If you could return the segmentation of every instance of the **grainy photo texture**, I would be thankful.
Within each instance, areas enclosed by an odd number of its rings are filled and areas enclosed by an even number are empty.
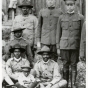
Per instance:
[[[86,88],[86,0],[2,0],[2,77],[2,88]]]

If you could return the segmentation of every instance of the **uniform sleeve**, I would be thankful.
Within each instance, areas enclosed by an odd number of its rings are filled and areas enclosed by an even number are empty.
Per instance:
[[[36,78],[39,79],[40,75],[39,68],[39,64],[37,62],[34,67],[34,69],[36,73]]]
[[[24,66],[26,66],[30,67],[30,63],[26,58],[25,61],[23,62],[25,62]]]
[[[36,46],[37,43],[37,39],[36,41],[37,37],[37,33],[38,25],[38,20],[35,16],[34,23],[34,43]]]
[[[16,25],[20,25],[19,24],[17,21],[17,15],[13,21],[12,27],[11,30],[12,32],[13,30],[16,26]],[[11,40],[15,39],[14,38],[14,35],[11,31]]]
[[[2,65],[3,67],[2,67],[2,72],[3,72],[3,80],[5,80],[9,85],[14,85],[14,84],[10,78],[7,73],[7,75],[6,68],[5,67],[7,66],[5,65],[5,61],[2,61],[2,63],[4,64]],[[3,65],[4,65],[4,66]]]
[[[62,32],[61,25],[60,17],[58,20],[56,32],[56,45],[57,49],[60,49],[60,40]]]
[[[60,69],[57,63],[56,63],[54,67],[53,77],[53,81],[52,79],[51,83],[54,84],[59,81],[62,79],[60,78],[62,78],[60,73]]]
[[[84,16],[80,14],[81,22],[81,31],[83,26],[84,20]]]
[[[37,41],[39,41],[40,43],[41,35],[42,25],[43,21],[42,23],[43,20],[42,15],[42,11],[40,10],[38,18],[38,23],[37,36]]]
[[[8,60],[6,64],[6,70],[8,75],[12,78],[16,80],[18,79],[14,73],[13,74],[12,70],[10,62],[11,64],[11,60]]]
[[[86,44],[85,45],[86,37],[86,23],[84,22],[81,33],[81,37],[80,50],[80,56],[83,56],[84,57],[85,50]]]
[[[18,21],[19,17],[19,16],[16,16],[13,22],[13,28],[17,25],[21,26],[20,25]]]
[[[34,82],[35,80],[34,76],[32,74],[31,76],[31,81]]]
[[[11,48],[10,43],[11,43],[10,41],[7,45],[6,44],[4,48],[5,52],[5,57],[4,55],[3,60],[7,61],[11,56],[11,52],[10,54],[9,49]]]

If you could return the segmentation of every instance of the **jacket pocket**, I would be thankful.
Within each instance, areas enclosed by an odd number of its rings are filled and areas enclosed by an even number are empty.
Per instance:
[[[68,29],[69,24],[69,20],[67,19],[61,19],[61,25],[62,29]]]
[[[54,20],[53,18],[53,24],[57,24],[59,16],[57,15],[59,14],[54,14],[53,16]]]
[[[61,38],[60,43],[60,47],[66,48],[67,46],[68,48],[68,39],[67,38],[65,39],[66,38]]]
[[[75,29],[79,29],[81,24],[81,22],[80,18],[76,19],[73,19],[72,23],[74,28]]]

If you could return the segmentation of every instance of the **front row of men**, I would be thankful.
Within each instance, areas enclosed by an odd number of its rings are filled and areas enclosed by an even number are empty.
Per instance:
[[[13,46],[14,47],[9,50],[12,54],[13,52],[13,57],[9,59],[6,63],[6,71],[8,75],[9,79],[9,81],[7,78],[7,82],[9,82],[9,84],[14,85],[19,88],[33,88],[37,86],[37,88],[60,88],[64,87],[67,83],[67,81],[63,79],[60,73],[60,68],[58,64],[56,63],[58,62],[56,62],[51,59],[51,55],[52,53],[48,47],[46,46],[45,46],[41,49],[42,50],[37,53],[43,56],[41,57],[44,58],[40,60],[34,65],[34,69],[33,69],[35,73],[34,77],[31,73],[30,75],[31,71],[31,69],[29,61],[25,58],[24,59],[21,55],[24,51],[25,53],[25,49],[23,48],[18,44],[17,44]],[[7,76],[5,76],[4,78],[5,80]],[[5,71],[5,68],[4,69]]]

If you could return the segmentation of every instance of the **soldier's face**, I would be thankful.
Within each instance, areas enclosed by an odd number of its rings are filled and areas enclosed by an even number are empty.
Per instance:
[[[48,7],[55,7],[55,4],[56,0],[46,0],[46,3]]]
[[[42,55],[44,63],[45,62],[47,62],[49,60],[50,56],[48,53],[44,52]]]
[[[14,54],[14,58],[15,56],[18,60],[19,59],[21,55],[21,51],[19,49],[15,49],[13,53]]]
[[[69,13],[70,12],[74,11],[75,7],[75,1],[67,0],[66,2],[65,0],[66,9]]]
[[[31,9],[27,7],[22,7],[22,14],[24,15],[28,15],[30,13]]]
[[[14,31],[14,35],[16,38],[20,38],[22,35],[22,31],[16,31],[15,33]]]
[[[30,71],[24,71],[23,74],[27,77],[29,75]]]

